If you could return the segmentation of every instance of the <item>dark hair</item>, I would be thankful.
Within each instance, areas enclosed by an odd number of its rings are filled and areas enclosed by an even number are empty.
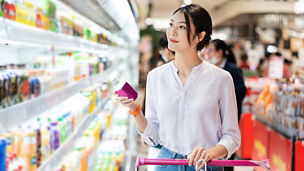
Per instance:
[[[167,33],[162,33],[159,40],[159,47],[162,48],[167,48],[168,50],[168,40],[166,34]],[[170,50],[171,53],[175,55],[175,52]]]
[[[228,62],[232,62],[232,63],[236,64],[236,60],[235,56],[231,50],[224,41],[219,39],[216,39],[211,42],[214,44],[216,51],[222,50],[223,51],[223,55],[225,59],[226,58]]]
[[[243,53],[241,56],[241,60],[243,61],[247,61],[248,59],[248,57],[246,53]]]
[[[167,37],[165,33],[162,33],[159,40],[159,46],[162,48],[168,48],[168,42]]]
[[[183,13],[185,18],[187,29],[187,34],[189,45],[190,43],[190,33],[191,29],[189,16],[192,20],[193,24],[195,28],[195,33],[194,37],[204,31],[206,34],[203,40],[200,42],[199,43],[197,47],[197,50],[200,50],[205,47],[210,43],[212,31],[212,22],[210,14],[205,9],[200,6],[195,4],[190,4],[192,5],[187,5],[179,8],[172,14],[177,14],[175,13],[179,12]]]

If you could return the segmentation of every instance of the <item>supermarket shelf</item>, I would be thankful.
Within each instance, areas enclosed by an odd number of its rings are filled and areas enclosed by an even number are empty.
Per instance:
[[[0,134],[15,127],[29,119],[40,114],[45,111],[66,100],[77,93],[81,90],[86,88],[99,82],[106,81],[107,76],[115,69],[111,68],[102,73],[79,81],[63,88],[58,90],[55,90],[35,98],[2,110],[0,110]]]
[[[80,124],[76,130],[59,148],[52,154],[50,158],[45,161],[37,170],[38,171],[55,170],[55,167],[58,166],[59,163],[65,156],[69,152],[74,148],[74,144],[78,138],[82,136],[84,134],[83,133],[92,121],[97,117],[98,113],[102,111],[103,108],[109,100],[109,96],[108,94],[108,99],[99,105],[96,109],[93,114],[87,114],[87,115]]]
[[[7,46],[13,45],[18,45],[23,46],[25,45],[31,47],[43,47],[50,48],[54,47],[56,49],[76,50],[91,51],[95,52],[96,51],[102,51],[106,50],[110,46],[103,44],[97,43],[77,37],[66,35],[45,30],[33,27],[14,21],[6,19],[0,17],[0,39],[1,45],[3,44]]]
[[[257,113],[258,112],[254,112],[254,115],[256,119],[265,125],[274,130],[278,132],[282,135],[289,139],[295,138],[297,135],[297,134],[296,130],[288,129],[284,127],[278,122],[274,120],[268,121],[270,120],[266,118],[265,115]]]

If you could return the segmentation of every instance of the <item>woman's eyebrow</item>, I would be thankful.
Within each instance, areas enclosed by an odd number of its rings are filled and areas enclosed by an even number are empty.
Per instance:
[[[177,23],[181,23],[186,24],[186,22],[185,21],[181,21]],[[174,22],[174,20],[172,19],[169,20],[172,22]]]

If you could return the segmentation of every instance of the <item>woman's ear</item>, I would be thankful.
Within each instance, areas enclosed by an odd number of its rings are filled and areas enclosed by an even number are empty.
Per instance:
[[[198,42],[201,42],[204,38],[206,34],[206,32],[204,31],[198,34]]]

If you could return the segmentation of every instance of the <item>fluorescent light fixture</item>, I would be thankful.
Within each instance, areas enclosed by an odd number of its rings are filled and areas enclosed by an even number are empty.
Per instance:
[[[192,2],[192,0],[184,0],[184,2],[186,5],[190,5]]]

